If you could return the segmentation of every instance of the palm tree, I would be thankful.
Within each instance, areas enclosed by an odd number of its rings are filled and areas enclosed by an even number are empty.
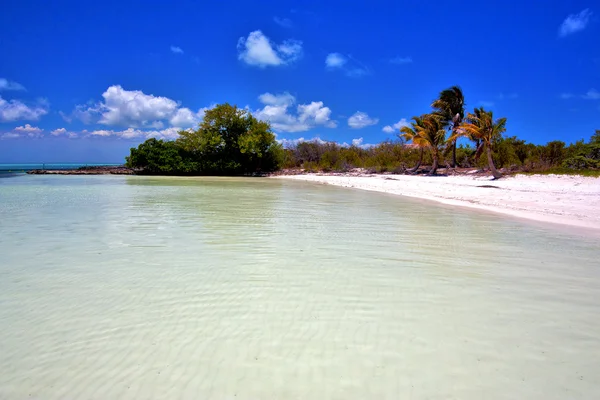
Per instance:
[[[455,140],[460,136],[466,136],[474,140],[479,140],[485,148],[487,155],[489,167],[495,180],[503,176],[496,168],[493,161],[492,152],[492,146],[494,141],[500,138],[506,130],[506,118],[501,118],[494,120],[492,111],[485,111],[482,107],[474,110],[474,113],[468,113],[466,119],[458,128],[457,133],[452,136],[449,140]]]
[[[438,113],[433,113],[422,116],[422,125],[416,127],[417,136],[412,142],[421,146],[426,147],[430,150],[433,161],[433,165],[428,174],[433,176],[438,169],[441,146],[445,143],[446,131],[446,122],[443,116]]]
[[[423,118],[418,116],[413,116],[412,119],[411,126],[402,126],[400,130],[401,134],[398,136],[401,138],[411,142],[419,147],[420,154],[419,155],[419,159],[415,167],[406,171],[412,173],[416,173],[421,164],[423,159],[424,150],[426,146],[420,141],[418,135],[418,128],[423,126]]]
[[[456,136],[457,130],[464,118],[465,108],[464,96],[460,86],[453,86],[442,91],[437,99],[431,105],[438,113],[442,115],[447,124],[451,124],[452,135],[451,138]],[[456,167],[456,139],[449,142],[452,146],[452,168]]]

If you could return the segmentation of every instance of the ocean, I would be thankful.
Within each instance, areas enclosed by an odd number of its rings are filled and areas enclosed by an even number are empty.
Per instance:
[[[128,176],[66,176],[20,175],[0,180],[0,399],[81,399],[308,399],[556,399],[595,398],[600,392],[600,243],[595,239],[563,231],[553,226],[389,195],[302,182],[256,178],[179,178]]]

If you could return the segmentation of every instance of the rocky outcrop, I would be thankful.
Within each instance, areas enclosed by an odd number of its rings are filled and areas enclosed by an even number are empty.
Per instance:
[[[76,169],[64,170],[51,170],[41,169],[33,170],[26,172],[29,174],[39,174],[62,175],[133,175],[137,172],[135,170],[122,166],[91,166],[89,167],[81,167]]]

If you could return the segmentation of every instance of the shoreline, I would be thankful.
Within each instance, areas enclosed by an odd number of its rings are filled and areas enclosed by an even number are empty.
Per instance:
[[[466,175],[444,176],[376,175],[303,174],[301,175],[278,175],[271,178],[294,180],[372,191],[433,201],[449,205],[472,208],[539,222],[557,224],[567,227],[583,229],[600,235],[600,178],[593,178],[568,175],[520,175],[508,176],[496,181],[489,176],[470,176]]]

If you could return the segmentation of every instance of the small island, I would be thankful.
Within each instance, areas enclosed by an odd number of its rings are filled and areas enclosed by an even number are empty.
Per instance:
[[[74,169],[38,169],[27,171],[27,174],[40,175],[133,175],[137,172],[133,169],[125,166],[85,166]]]

